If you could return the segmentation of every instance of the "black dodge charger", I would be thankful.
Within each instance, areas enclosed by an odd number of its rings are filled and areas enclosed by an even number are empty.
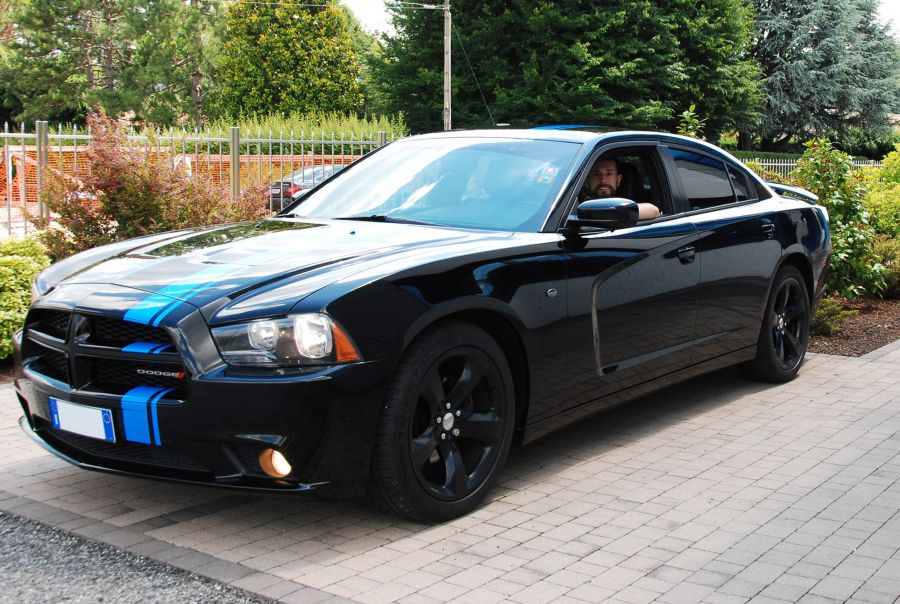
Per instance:
[[[22,427],[51,452],[81,467],[198,483],[276,491],[358,494],[368,490],[397,512],[413,519],[447,519],[474,509],[501,471],[513,441],[526,442],[591,413],[701,373],[740,363],[754,377],[781,382],[795,377],[805,355],[811,311],[822,294],[831,250],[826,210],[763,182],[727,153],[703,142],[665,133],[530,130],[466,132],[417,136],[392,143],[358,161],[273,219],[167,233],[102,246],[56,263],[36,278],[31,310],[17,339],[16,391],[24,413]],[[603,196],[593,195],[591,169],[602,162],[612,183]],[[655,219],[640,219],[638,208],[654,207]]]

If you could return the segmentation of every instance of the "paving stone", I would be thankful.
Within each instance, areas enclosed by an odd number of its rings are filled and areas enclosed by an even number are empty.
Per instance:
[[[665,602],[754,603],[854,601],[869,602],[893,601],[900,590],[900,440],[895,437],[900,420],[900,345],[899,341],[861,360],[811,354],[798,379],[776,386],[745,382],[730,369],[680,385],[562,430],[514,452],[487,502],[469,516],[438,525],[419,525],[361,507],[355,502],[329,502],[247,495],[86,472],[63,463],[31,444],[18,428],[13,390],[0,386],[0,508],[198,572],[285,602],[478,602]]]

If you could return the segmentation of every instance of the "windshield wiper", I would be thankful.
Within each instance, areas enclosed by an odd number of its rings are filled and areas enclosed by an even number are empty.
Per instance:
[[[371,215],[364,215],[345,217],[337,217],[338,220],[351,220],[388,223],[423,225],[433,225],[433,223],[424,222],[410,219],[393,217],[383,214],[375,214]]]

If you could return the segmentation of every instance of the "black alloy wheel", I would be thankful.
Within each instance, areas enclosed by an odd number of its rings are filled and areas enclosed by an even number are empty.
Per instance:
[[[797,374],[805,356],[808,345],[810,318],[810,309],[809,296],[802,275],[795,267],[788,265],[783,267],[776,276],[766,309],[758,342],[756,358],[744,367],[753,378],[774,382],[784,382],[793,379]]]
[[[383,500],[395,511],[415,520],[444,520],[466,513],[479,503],[502,467],[509,450],[514,424],[513,386],[509,368],[498,344],[484,331],[470,324],[453,322],[441,326],[414,342],[404,356],[389,391],[380,424],[373,472]]]

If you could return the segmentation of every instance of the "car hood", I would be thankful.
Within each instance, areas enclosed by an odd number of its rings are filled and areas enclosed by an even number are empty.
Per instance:
[[[125,314],[126,320],[143,306],[152,308],[161,299],[182,301],[200,309],[212,304],[218,310],[231,300],[240,301],[246,310],[247,300],[257,291],[270,291],[290,281],[292,303],[316,290],[331,284],[347,272],[337,268],[376,262],[421,250],[463,243],[476,239],[502,241],[509,238],[510,234],[413,225],[336,220],[311,221],[279,218],[172,234],[162,239],[138,240],[122,251],[122,243],[109,246],[114,252],[97,261],[100,249],[87,253],[92,261],[86,265],[76,256],[53,267],[56,278],[45,286],[84,292],[110,285],[147,293],[148,297]],[[260,308],[258,304],[251,304],[260,312],[283,312],[285,308]]]

